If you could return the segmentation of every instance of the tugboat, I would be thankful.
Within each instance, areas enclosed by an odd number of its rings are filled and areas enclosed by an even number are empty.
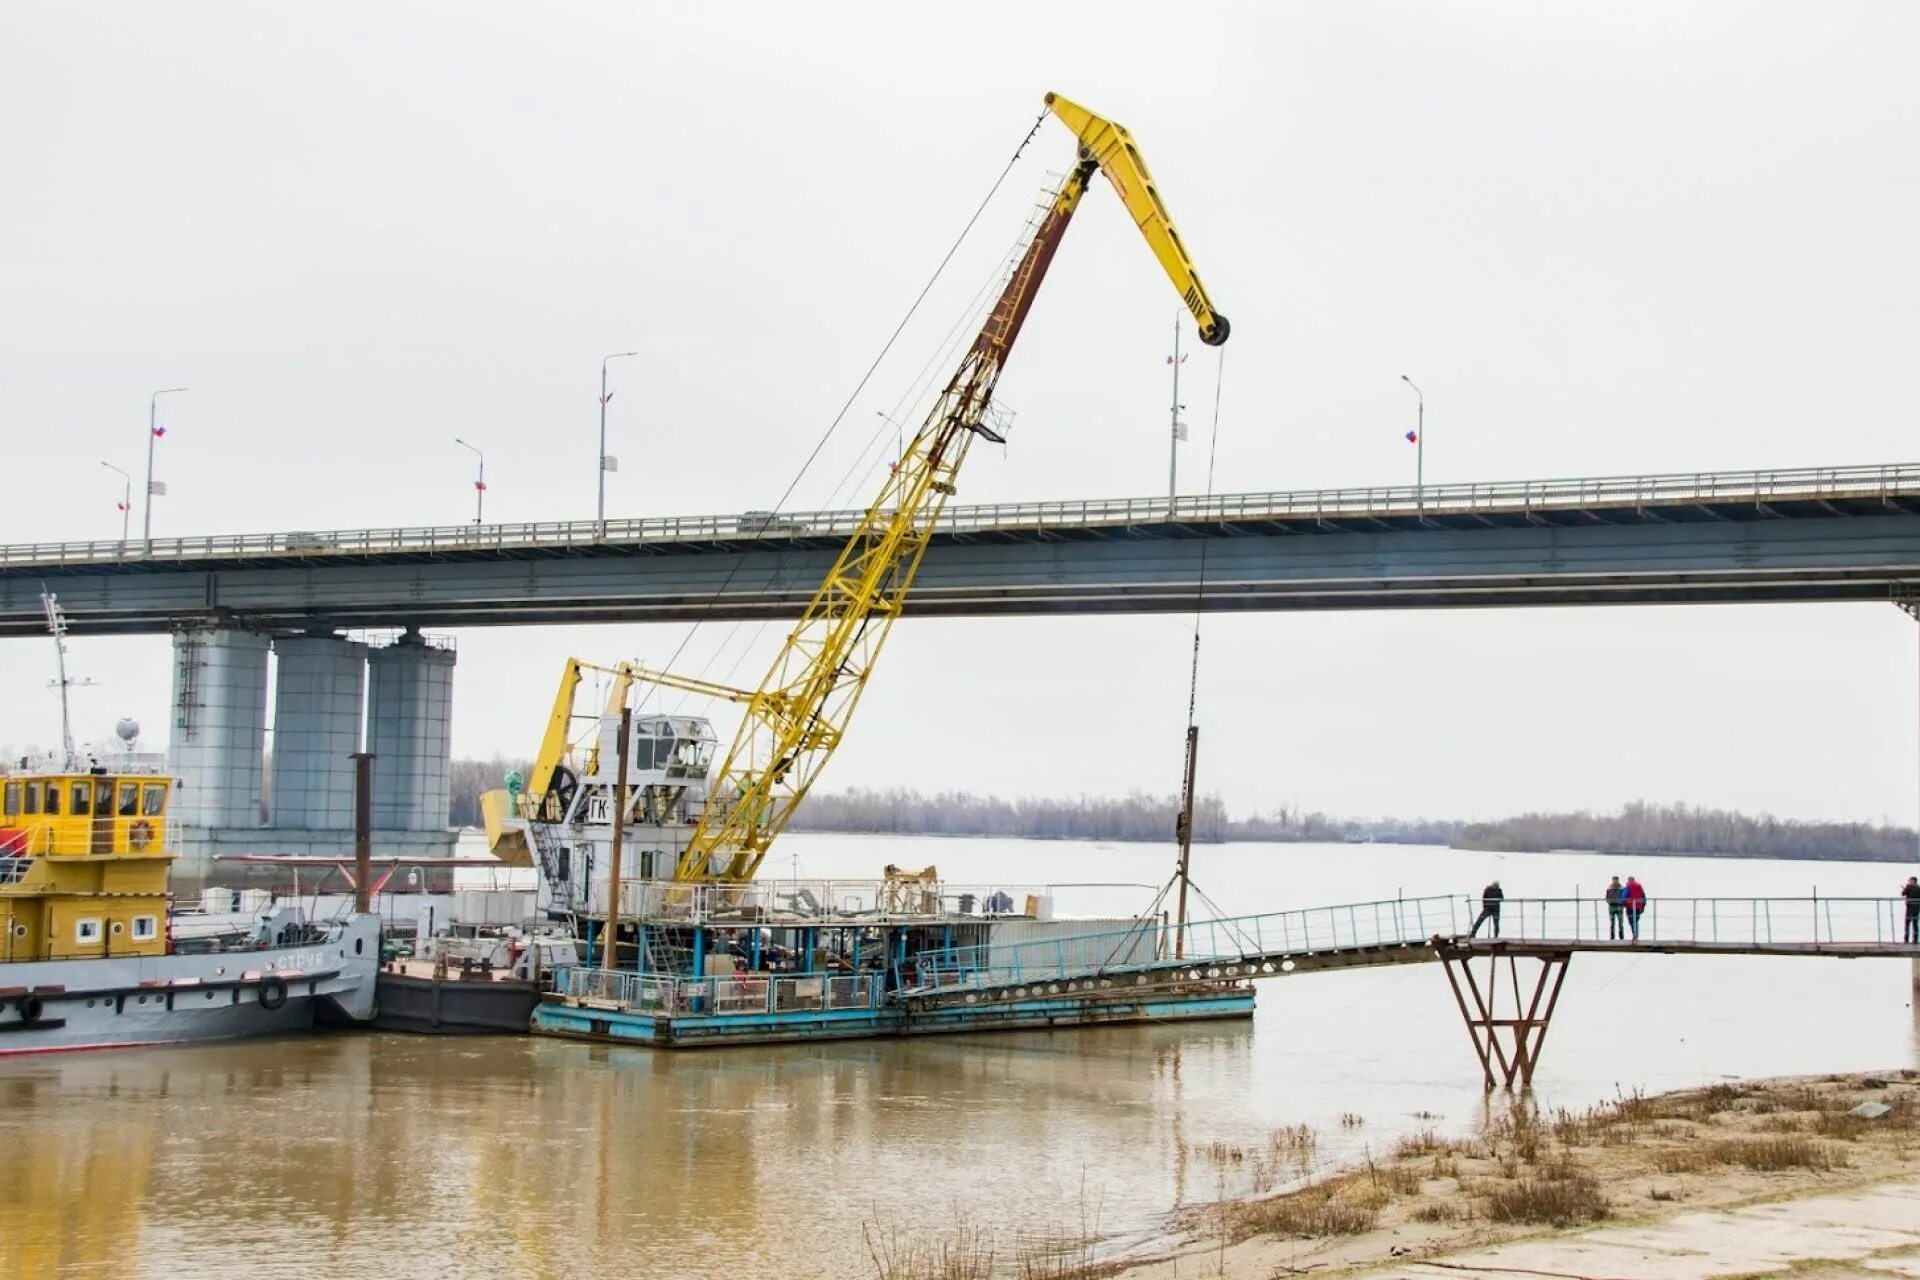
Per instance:
[[[0,763],[0,1056],[215,1040],[309,1028],[320,1018],[358,1023],[373,1019],[380,937],[378,916],[359,912],[326,922],[310,921],[295,905],[270,906],[236,929],[196,930],[174,912],[167,882],[173,859],[169,813],[175,779],[131,751],[139,726],[123,720],[119,734],[129,747],[114,769],[75,751],[68,706],[64,617],[53,595],[42,597],[59,657],[63,751],[56,757]]]
[[[199,940],[196,954],[177,952],[167,876],[176,853],[169,847],[170,776],[146,772],[111,772],[105,767],[37,767],[22,759],[0,784],[0,1055],[137,1046],[221,1039],[310,1028],[319,1016],[353,1022],[371,1021],[379,950],[379,918],[362,914],[325,922],[308,921],[295,905],[272,908],[253,919],[248,935]]]

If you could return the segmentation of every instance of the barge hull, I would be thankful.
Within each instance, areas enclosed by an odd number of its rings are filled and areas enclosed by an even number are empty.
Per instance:
[[[893,1005],[853,1009],[719,1015],[665,1015],[554,1001],[543,1003],[533,1012],[532,1029],[537,1035],[669,1049],[808,1041],[973,1033],[1002,1030],[1042,1030],[1122,1024],[1251,1018],[1256,998],[1250,986],[1189,990],[1160,990],[1122,997],[1046,998],[910,1011]]]
[[[423,1034],[527,1034],[541,991],[532,981],[501,979],[478,980],[444,979],[384,971],[377,976],[378,1011],[374,1024],[377,1029]]]

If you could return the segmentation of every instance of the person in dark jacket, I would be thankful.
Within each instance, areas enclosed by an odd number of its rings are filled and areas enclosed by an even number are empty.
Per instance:
[[[1477,936],[1479,929],[1483,923],[1491,923],[1490,936],[1497,939],[1500,935],[1500,913],[1504,895],[1498,880],[1493,880],[1483,889],[1481,897],[1481,911],[1474,921],[1469,937]]]
[[[1625,939],[1626,934],[1624,917],[1625,903],[1625,890],[1618,876],[1614,876],[1605,892],[1604,899],[1608,910],[1609,930],[1609,940]]]
[[[1910,876],[1901,892],[1904,900],[1905,923],[1903,937],[1904,943],[1920,943],[1920,877]]]
[[[1643,885],[1635,877],[1630,875],[1624,887],[1624,904],[1627,921],[1634,941],[1638,941],[1640,936],[1640,918],[1646,907],[1647,895]]]

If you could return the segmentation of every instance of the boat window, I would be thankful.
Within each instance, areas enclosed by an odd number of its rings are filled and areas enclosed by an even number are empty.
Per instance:
[[[69,812],[71,816],[88,816],[90,811],[92,784],[84,781],[77,781],[71,784],[71,801]]]
[[[86,943],[99,942],[101,935],[101,921],[96,918],[83,918],[76,921],[76,941],[80,943]]]
[[[157,918],[151,915],[135,916],[133,922],[133,939],[138,940],[150,940],[157,936]]]
[[[11,781],[5,784],[4,795],[4,806],[3,811],[5,816],[13,816],[21,813],[22,793],[22,784],[17,781]]]
[[[41,784],[37,781],[30,781],[25,784],[25,802],[24,813],[29,815],[38,814],[40,807]]]
[[[60,812],[60,785],[56,782],[46,782],[45,793],[45,815],[58,816]]]
[[[165,808],[167,789],[165,784],[149,783],[143,787],[142,814],[149,817],[161,815]]]
[[[133,783],[121,783],[118,788],[117,807],[117,816],[130,817],[136,814],[139,798],[139,786]]]

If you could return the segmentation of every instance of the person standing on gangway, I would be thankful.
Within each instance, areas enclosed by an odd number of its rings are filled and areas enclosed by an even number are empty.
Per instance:
[[[1903,943],[1920,944],[1920,877],[1910,876],[1901,892],[1904,903],[1904,922]]]
[[[1500,935],[1500,915],[1504,894],[1497,879],[1492,881],[1483,889],[1481,897],[1481,909],[1472,926],[1469,936],[1475,937],[1483,923],[1491,923],[1490,936],[1497,939]]]
[[[1614,876],[1605,892],[1605,901],[1608,911],[1609,931],[1608,940],[1625,940],[1626,930],[1624,918],[1626,891],[1618,876]]]

